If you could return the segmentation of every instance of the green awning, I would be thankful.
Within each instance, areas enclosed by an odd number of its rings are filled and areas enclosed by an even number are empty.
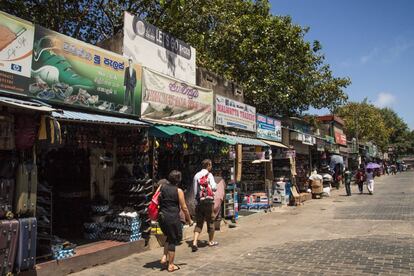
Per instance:
[[[157,126],[152,126],[149,131],[149,133],[152,137],[153,136],[161,138],[167,138],[171,136],[182,134],[186,132],[187,130],[188,129],[179,126],[171,125],[166,126],[164,125],[155,125]]]
[[[233,140],[223,137],[216,135],[211,134],[200,130],[190,129],[174,125],[155,125],[157,126],[152,126],[149,131],[149,134],[156,137],[161,138],[167,138],[176,135],[178,135],[186,133],[201,137],[218,141],[226,143],[233,145],[236,144]]]

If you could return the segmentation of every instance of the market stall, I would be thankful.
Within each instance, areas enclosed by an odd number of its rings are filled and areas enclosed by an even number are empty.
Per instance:
[[[148,237],[148,223],[145,210],[152,191],[152,184],[148,172],[149,163],[148,154],[148,148],[147,124],[136,120],[64,110],[62,113],[52,112],[53,119],[58,121],[60,128],[60,143],[52,147],[50,143],[39,146],[37,150],[38,178],[37,215],[38,225],[38,256],[44,259],[64,259],[75,255],[76,246],[102,240],[114,240],[124,242],[131,242]]]

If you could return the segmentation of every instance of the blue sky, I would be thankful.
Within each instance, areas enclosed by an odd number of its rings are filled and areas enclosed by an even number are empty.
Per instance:
[[[290,15],[294,23],[310,27],[310,31],[306,37],[309,41],[319,40],[323,46],[322,50],[326,56],[326,62],[330,64],[335,76],[349,76],[353,82],[346,90],[351,101],[360,101],[367,97],[369,101],[380,107],[387,106],[392,108],[406,121],[410,128],[414,130],[414,0],[408,0],[291,0],[271,0],[272,13],[276,15]],[[324,110],[317,113],[326,113]]]

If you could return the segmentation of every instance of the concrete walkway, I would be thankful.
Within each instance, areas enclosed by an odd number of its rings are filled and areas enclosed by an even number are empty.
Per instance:
[[[330,198],[305,202],[304,206],[281,208],[271,213],[261,213],[242,218],[235,229],[227,229],[222,233],[217,233],[217,239],[221,244],[215,248],[204,247],[194,254],[186,243],[177,248],[176,263],[181,266],[181,270],[174,273],[180,275],[208,274],[244,275],[414,275],[414,172],[406,172],[393,176],[384,176],[376,179],[375,195],[357,194],[357,186],[352,187],[354,194],[347,198],[343,189],[334,192]],[[80,272],[74,275],[144,275],[168,273],[160,270],[159,261],[162,249],[155,249],[144,253],[136,254],[124,259]]]

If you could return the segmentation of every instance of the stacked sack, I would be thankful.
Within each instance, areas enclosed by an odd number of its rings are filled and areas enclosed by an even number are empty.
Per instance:
[[[106,220],[108,216],[114,212],[110,208],[109,203],[105,200],[95,200],[91,206],[91,222],[84,223],[84,235],[85,239],[92,240],[97,240],[101,238],[101,234],[103,230],[103,224]]]
[[[101,235],[102,239],[122,241],[123,242],[129,242],[136,241],[141,239],[141,231],[140,233],[141,225],[141,221],[137,212],[127,212],[123,211],[113,218],[112,221],[102,223],[103,231]]]

